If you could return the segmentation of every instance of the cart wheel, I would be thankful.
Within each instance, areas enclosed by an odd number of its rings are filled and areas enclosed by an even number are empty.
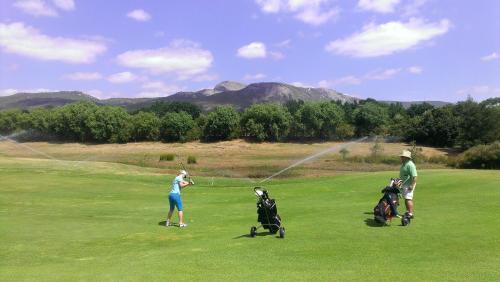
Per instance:
[[[279,234],[280,238],[284,238],[285,236],[285,229],[284,227],[280,227],[279,232]]]
[[[410,217],[409,217],[405,215],[405,216],[402,217],[401,222],[402,225],[405,226],[409,225],[411,221]]]
[[[256,232],[257,228],[254,226],[252,226],[250,231],[250,235],[251,237],[255,237],[256,236]]]

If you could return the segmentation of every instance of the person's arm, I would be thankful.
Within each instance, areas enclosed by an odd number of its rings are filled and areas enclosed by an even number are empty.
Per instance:
[[[183,180],[179,182],[179,186],[182,188],[184,188],[190,185],[190,183],[186,181]]]
[[[410,191],[414,190],[416,186],[417,178],[417,176],[413,176],[412,178],[412,182],[410,188],[409,186],[410,190]]]

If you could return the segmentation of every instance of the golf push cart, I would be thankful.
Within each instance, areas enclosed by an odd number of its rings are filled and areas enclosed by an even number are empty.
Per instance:
[[[391,178],[390,184],[381,191],[384,195],[379,201],[377,205],[374,208],[374,220],[380,224],[384,224],[388,221],[392,220],[393,216],[390,206],[393,205],[396,210],[399,205],[399,199],[401,191],[400,192],[402,181],[398,178]],[[401,222],[402,226],[406,226],[410,224],[411,218],[407,212],[401,217]]]
[[[250,230],[250,236],[255,237],[257,233],[257,229],[261,227],[268,229],[270,233],[275,234],[279,231],[280,238],[284,238],[285,234],[285,229],[281,223],[281,219],[277,212],[277,207],[274,199],[270,199],[267,191],[262,187],[255,187],[254,192],[258,199],[257,204],[257,211],[258,217],[257,221],[262,224],[258,227],[252,226]]]

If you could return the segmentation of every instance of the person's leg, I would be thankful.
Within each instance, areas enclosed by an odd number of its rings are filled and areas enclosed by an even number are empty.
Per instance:
[[[169,210],[166,222],[166,226],[169,226],[171,221],[171,217],[172,217],[175,206],[175,201],[171,195],[169,195]]]
[[[178,213],[179,219],[179,225],[184,224],[183,219],[183,211],[179,211]]]
[[[176,202],[178,211],[179,221],[179,227],[184,227],[187,225],[184,223],[183,206],[182,201],[180,195],[177,195]]]
[[[414,190],[408,190],[408,187],[403,190],[403,197],[405,200],[405,204],[407,212],[412,218],[413,216],[414,209],[413,200],[413,194]]]
[[[406,207],[407,211],[410,214],[408,215],[413,215],[413,200],[411,199],[406,199],[405,202]]]

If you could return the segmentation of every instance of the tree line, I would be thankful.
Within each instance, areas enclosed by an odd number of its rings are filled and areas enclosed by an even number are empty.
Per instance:
[[[479,103],[471,99],[442,107],[435,107],[426,103],[413,105],[406,110],[400,103],[387,104],[368,99],[355,104],[335,102],[313,102],[291,101],[283,105],[275,104],[255,104],[240,112],[229,106],[219,106],[205,114],[195,105],[183,102],[157,102],[150,106],[131,113],[120,107],[98,106],[89,102],[79,102],[52,109],[38,108],[31,110],[8,110],[0,111],[0,134],[7,135],[24,130],[31,130],[47,136],[55,136],[58,140],[67,141],[106,143],[119,143],[144,141],[184,142],[194,140],[212,142],[242,138],[256,142],[269,141],[273,142],[288,141],[320,141],[341,140],[372,135],[385,135],[398,136],[406,140],[437,147],[455,147],[466,149],[479,144],[488,144],[500,139],[500,98],[492,98]]]

